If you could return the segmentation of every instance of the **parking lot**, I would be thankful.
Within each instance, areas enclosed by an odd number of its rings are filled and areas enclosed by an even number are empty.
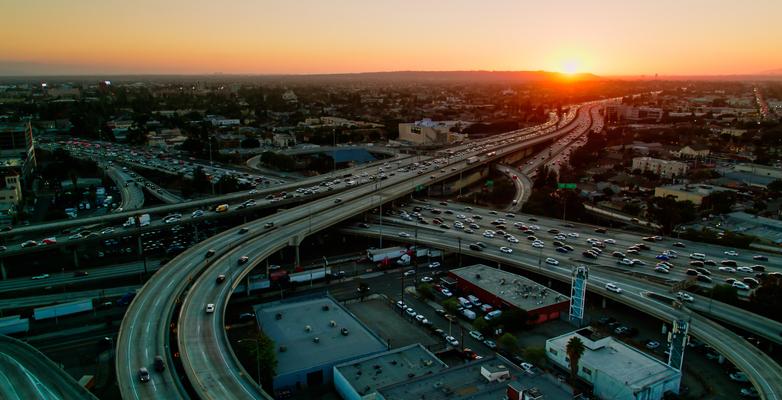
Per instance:
[[[416,343],[420,343],[431,350],[435,351],[442,347],[441,343],[433,336],[416,323],[408,320],[401,315],[393,306],[386,304],[384,300],[377,299],[349,304],[346,307],[352,312],[365,324],[378,335],[382,338],[390,341],[391,348],[396,348],[405,346]]]

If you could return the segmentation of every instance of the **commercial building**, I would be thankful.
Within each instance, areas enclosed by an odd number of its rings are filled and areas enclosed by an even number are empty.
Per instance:
[[[707,147],[703,146],[695,145],[687,145],[676,151],[673,151],[670,153],[679,158],[692,159],[699,158],[697,159],[709,157],[710,151]]]
[[[782,244],[782,221],[775,219],[763,217],[742,212],[734,212],[719,217],[717,229],[725,231],[744,234],[758,237],[758,238],[778,245]]]
[[[550,339],[546,340],[546,355],[553,363],[566,370],[570,369],[566,346],[570,339],[577,336],[583,343],[585,350],[579,361],[578,368],[578,377],[593,385],[593,392],[598,398],[620,400],[662,400],[666,392],[678,394],[682,373],[655,358],[608,336],[601,336],[588,327]]]
[[[15,170],[24,180],[29,174],[35,167],[36,163],[32,128],[30,123],[25,122],[23,123],[6,123],[0,124],[0,169],[5,170]]]
[[[654,193],[654,197],[670,197],[678,201],[690,201],[696,205],[700,205],[705,197],[717,192],[726,191],[735,191],[725,187],[709,185],[704,185],[700,184],[696,185],[680,184],[676,184],[674,185],[669,185],[656,187]]]
[[[685,163],[677,161],[659,159],[648,157],[634,157],[632,164],[632,170],[640,170],[643,172],[649,171],[665,178],[670,178],[681,177],[685,175],[689,169],[689,166]]]
[[[422,375],[379,389],[376,399],[385,400],[410,400],[415,399],[438,400],[495,400],[499,399],[520,400],[572,400],[572,392],[570,388],[545,375],[527,373],[506,359],[500,356],[493,356],[446,369],[439,372]]]
[[[430,119],[426,118],[412,123],[399,123],[399,140],[409,142],[413,144],[448,144],[464,140],[467,136],[451,130],[457,130],[466,124],[460,121],[433,121]]]
[[[735,171],[743,172],[759,176],[771,178],[776,179],[782,179],[782,168],[775,166],[770,166],[757,164],[747,163],[740,163],[742,164],[737,164],[733,167]]]
[[[351,313],[330,297],[320,295],[312,297],[300,297],[256,306],[255,311],[261,330],[276,344],[277,374],[273,382],[274,390],[287,389],[293,390],[308,386],[317,386],[332,382],[333,366],[352,360],[387,351],[387,344],[353,316]]]
[[[333,378],[335,389],[346,400],[376,399],[378,389],[409,380],[414,378],[439,372],[449,367],[433,354],[419,344],[413,344],[408,346],[338,365],[333,367]]]
[[[538,324],[550,320],[558,319],[561,313],[567,313],[569,302],[568,297],[522,276],[480,264],[478,264],[449,271],[449,276],[455,279],[458,293],[463,296],[473,295],[479,298],[482,303],[491,305],[496,309],[516,309],[525,311],[528,315],[530,324]]]

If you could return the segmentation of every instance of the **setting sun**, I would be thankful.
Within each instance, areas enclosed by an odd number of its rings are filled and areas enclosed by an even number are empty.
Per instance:
[[[562,68],[562,72],[568,74],[574,74],[578,72],[579,70],[579,64],[577,61],[573,60],[569,60],[564,62]]]

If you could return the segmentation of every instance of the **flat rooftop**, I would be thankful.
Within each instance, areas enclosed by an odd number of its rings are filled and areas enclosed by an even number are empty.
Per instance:
[[[610,336],[589,336],[593,331],[587,327],[577,331],[571,332],[548,340],[550,347],[557,349],[564,352],[568,341],[574,336],[578,336],[585,344],[585,351],[580,361],[580,365],[597,370],[620,382],[624,382],[628,387],[640,389],[659,381],[671,379],[680,373],[661,361],[634,348]]]
[[[495,356],[449,368],[440,372],[405,381],[379,390],[385,400],[408,400],[415,399],[438,400],[457,400],[461,399],[480,400],[495,400],[504,398],[509,384],[514,387],[537,388],[546,400],[569,400],[573,397],[571,390],[567,387],[560,384],[550,375],[531,375],[527,374],[509,361],[499,356]],[[490,381],[481,374],[482,366],[492,372],[506,370],[510,372],[510,379]]]
[[[387,352],[342,364],[335,367],[357,392],[363,396],[374,392],[383,387],[406,381],[415,377],[438,372],[446,369],[447,365],[420,344],[414,344]]]
[[[276,343],[278,363],[277,374],[282,375],[331,363],[335,363],[387,350],[386,343],[374,334],[350,313],[330,297],[320,296],[316,297],[294,298],[286,300],[258,305],[255,309],[258,322],[262,331]],[[348,329],[348,336],[341,333],[342,328]],[[286,350],[281,353],[280,346],[284,346]]]
[[[559,303],[569,301],[569,297],[559,293],[547,287],[520,275],[504,271],[481,264],[473,265],[449,271],[460,279],[467,281],[480,288],[495,295],[507,303],[524,310],[529,311]]]

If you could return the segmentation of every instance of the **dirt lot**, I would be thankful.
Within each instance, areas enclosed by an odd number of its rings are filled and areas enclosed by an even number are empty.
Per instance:
[[[371,300],[367,301],[348,304],[347,308],[352,312],[374,332],[383,339],[390,339],[391,348],[396,348],[405,346],[416,343],[420,343],[426,347],[437,344],[438,343],[434,337],[430,335],[419,326],[405,319],[390,305],[385,304],[383,300]]]

